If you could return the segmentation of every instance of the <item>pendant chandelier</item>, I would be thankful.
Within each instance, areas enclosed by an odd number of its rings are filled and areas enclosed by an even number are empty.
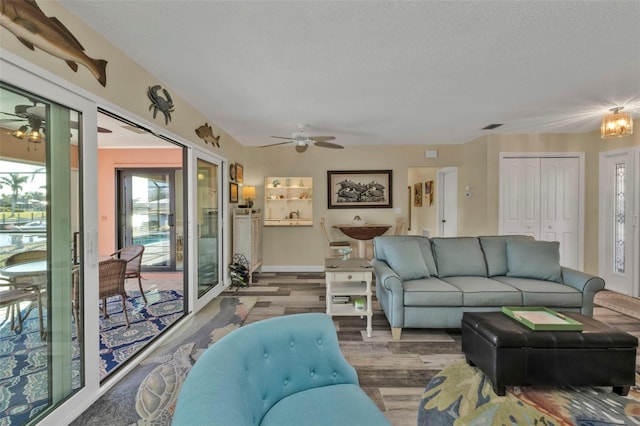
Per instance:
[[[604,115],[602,119],[601,130],[601,138],[606,139],[621,137],[633,134],[633,120],[631,114],[627,112],[622,112],[623,107],[615,107],[610,109],[610,113]]]

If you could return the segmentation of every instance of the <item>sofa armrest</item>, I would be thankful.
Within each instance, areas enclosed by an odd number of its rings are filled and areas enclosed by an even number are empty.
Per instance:
[[[376,283],[376,296],[381,306],[387,317],[392,328],[400,328],[404,326],[404,292],[403,281],[398,275],[385,261],[374,259],[370,262],[374,268]]]
[[[581,311],[583,315],[593,316],[593,302],[595,294],[605,288],[605,281],[600,277],[570,268],[562,267],[562,277],[564,284],[568,285],[582,292],[583,298],[583,303]]]
[[[402,280],[399,276],[386,262],[376,259],[372,259],[370,263],[371,263],[374,268],[376,278],[387,291],[396,292],[403,292]]]

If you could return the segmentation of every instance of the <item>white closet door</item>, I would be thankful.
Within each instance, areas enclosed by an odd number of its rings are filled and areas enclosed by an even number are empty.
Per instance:
[[[500,200],[501,234],[524,234],[539,239],[540,223],[540,158],[504,158],[501,164],[500,177],[500,185],[501,189]]]
[[[499,233],[529,235],[538,240],[560,241],[560,261],[563,266],[579,269],[581,249],[580,226],[581,193],[580,188],[580,159],[576,157],[506,157],[501,159],[500,170]]]
[[[540,159],[541,170],[540,175],[541,179],[540,220],[540,235],[539,239],[549,241],[560,241],[560,260],[562,265],[577,269],[579,262],[579,194],[580,164],[578,158],[572,158],[544,158]]]

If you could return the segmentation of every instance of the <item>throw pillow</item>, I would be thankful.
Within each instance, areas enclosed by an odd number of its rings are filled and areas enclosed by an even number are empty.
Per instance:
[[[513,241],[507,241],[507,259],[508,269],[507,276],[525,278],[530,278],[558,282],[562,282],[561,268],[560,263],[559,242],[551,241]]]
[[[389,244],[385,249],[386,259],[389,265],[399,276],[404,281],[430,277],[429,271],[424,260],[420,247],[416,241],[397,241]]]
[[[450,276],[480,276],[487,277],[487,271],[484,256],[478,239],[473,237],[456,237],[452,238],[431,238],[433,246],[438,270],[438,276],[442,278]]]
[[[503,236],[480,236],[479,239],[485,256],[487,267],[488,276],[503,276],[507,274],[508,269],[506,251],[506,241],[519,240],[534,241],[533,237],[522,235],[505,235]]]

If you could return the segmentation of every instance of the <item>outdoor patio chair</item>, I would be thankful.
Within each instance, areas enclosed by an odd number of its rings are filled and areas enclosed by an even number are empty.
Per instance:
[[[103,302],[103,319],[109,318],[107,307],[107,298],[119,295],[122,299],[122,306],[128,329],[130,325],[126,305],[127,295],[125,289],[125,273],[127,266],[127,261],[123,259],[109,259],[99,262],[99,297]]]
[[[125,279],[134,278],[138,279],[139,288],[146,305],[147,300],[141,284],[141,262],[145,247],[142,245],[129,245],[111,254],[111,257],[119,259],[123,259],[127,261]]]

